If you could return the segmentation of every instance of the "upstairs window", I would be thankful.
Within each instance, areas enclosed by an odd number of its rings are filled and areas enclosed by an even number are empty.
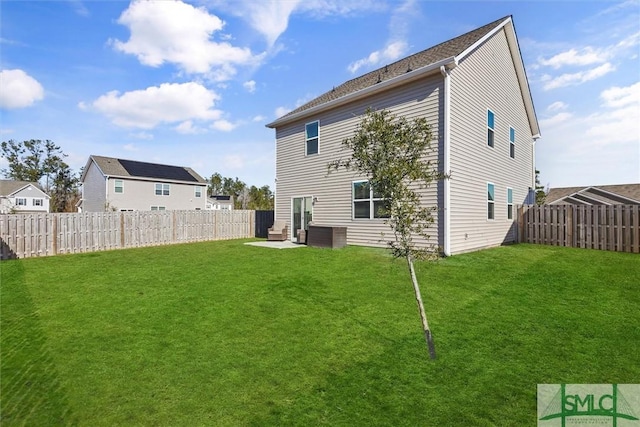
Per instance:
[[[123,193],[124,191],[124,185],[123,180],[115,180],[114,183],[114,192],[117,193]]]
[[[509,129],[509,137],[510,145],[509,143],[510,151],[510,156],[511,158],[515,158],[515,129],[511,127]]]
[[[385,208],[385,205],[379,194],[374,191],[368,181],[357,181],[352,183],[353,207],[353,217],[356,219],[364,219],[385,218],[389,217],[388,213]]]
[[[495,119],[494,114],[491,110],[487,110],[487,144],[490,148],[494,146],[494,138],[495,126],[494,128],[495,122],[494,124]]]
[[[195,189],[195,197],[197,198],[201,198],[202,196],[202,187],[196,186]]]
[[[319,153],[319,120],[314,122],[308,123],[305,126],[306,141],[305,148],[305,155],[311,155]]]
[[[151,211],[165,211],[166,209],[166,207],[162,206],[151,206]]]
[[[170,184],[155,183],[155,195],[159,195],[168,196],[170,195]]]
[[[487,220],[491,220],[495,219],[495,188],[494,184],[488,182],[487,187]]]
[[[27,206],[27,199],[25,198],[16,198],[16,205],[19,206]]]
[[[33,199],[32,200],[32,205],[35,206],[43,206],[43,199],[41,198],[35,198]]]
[[[507,218],[510,220],[514,219],[513,218],[513,193],[511,188],[507,188]]]

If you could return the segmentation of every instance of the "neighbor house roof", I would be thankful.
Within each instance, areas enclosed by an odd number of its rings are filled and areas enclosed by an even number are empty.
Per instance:
[[[640,204],[640,183],[636,184],[606,185],[598,186],[576,187],[554,188],[550,189],[546,196],[546,204],[574,204],[597,205],[626,204]]]
[[[38,183],[34,182],[25,181],[9,180],[0,180],[0,196],[8,196],[17,192],[28,186],[33,186],[40,191],[44,193],[46,197],[49,197]]]
[[[206,180],[189,167],[185,167],[168,165],[136,161],[102,156],[91,155],[83,173],[82,179],[83,181],[90,162],[93,161],[104,175],[111,177],[160,179],[165,180],[206,184]]]
[[[273,128],[305,116],[307,111],[315,113],[324,109],[339,105],[341,100],[347,102],[359,94],[366,95],[378,88],[387,88],[395,82],[399,84],[421,76],[426,71],[437,72],[441,66],[454,67],[480,44],[489,37],[504,27],[508,27],[507,35],[518,78],[530,123],[532,135],[539,135],[539,129],[531,96],[511,17],[507,16],[464,34],[417,53],[348,81],[338,86],[284,115],[266,126]]]

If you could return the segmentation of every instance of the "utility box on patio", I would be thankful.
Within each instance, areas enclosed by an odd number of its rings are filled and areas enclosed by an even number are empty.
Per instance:
[[[331,226],[309,225],[307,233],[307,245],[310,246],[328,248],[340,248],[346,246],[347,242],[347,227]]]

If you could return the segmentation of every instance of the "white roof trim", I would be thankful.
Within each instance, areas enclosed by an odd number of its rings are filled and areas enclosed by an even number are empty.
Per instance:
[[[457,65],[456,57],[450,57],[445,59],[417,69],[404,74],[354,92],[330,101],[318,105],[291,115],[282,117],[266,125],[266,127],[273,128],[295,121],[308,116],[312,116],[322,112],[336,107],[365,97],[377,92],[405,83],[415,80],[427,74],[436,72],[440,75],[440,66]]]
[[[24,186],[19,188],[11,193],[5,196],[7,197],[11,197],[18,193],[19,192],[29,187],[31,187],[42,194],[46,198],[50,199],[50,196],[48,195],[43,191],[39,189],[39,188],[32,184],[28,184]]]

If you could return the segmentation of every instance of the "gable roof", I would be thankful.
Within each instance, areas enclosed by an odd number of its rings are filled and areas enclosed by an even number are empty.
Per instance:
[[[598,186],[576,187],[554,188],[550,189],[546,197],[546,204],[574,204],[597,205],[626,204],[640,204],[640,183],[636,184],[606,185]]]
[[[80,180],[84,180],[89,164],[93,161],[99,169],[103,175],[111,177],[156,179],[194,183],[206,184],[206,180],[190,168],[186,167],[168,165],[144,162],[101,156],[91,155]]]
[[[429,73],[439,72],[441,66],[445,66],[450,69],[455,67],[460,61],[498,31],[505,28],[512,58],[515,68],[530,124],[532,135],[538,137],[540,132],[530,91],[511,16],[507,16],[492,22],[474,30],[449,40],[348,81],[323,94],[279,118],[265,126],[273,128],[293,121],[368,95],[374,92],[413,80]]]
[[[32,186],[41,192],[42,192],[45,197],[49,198],[40,185],[36,182],[23,181],[11,180],[0,180],[0,196],[9,196],[29,186]]]

